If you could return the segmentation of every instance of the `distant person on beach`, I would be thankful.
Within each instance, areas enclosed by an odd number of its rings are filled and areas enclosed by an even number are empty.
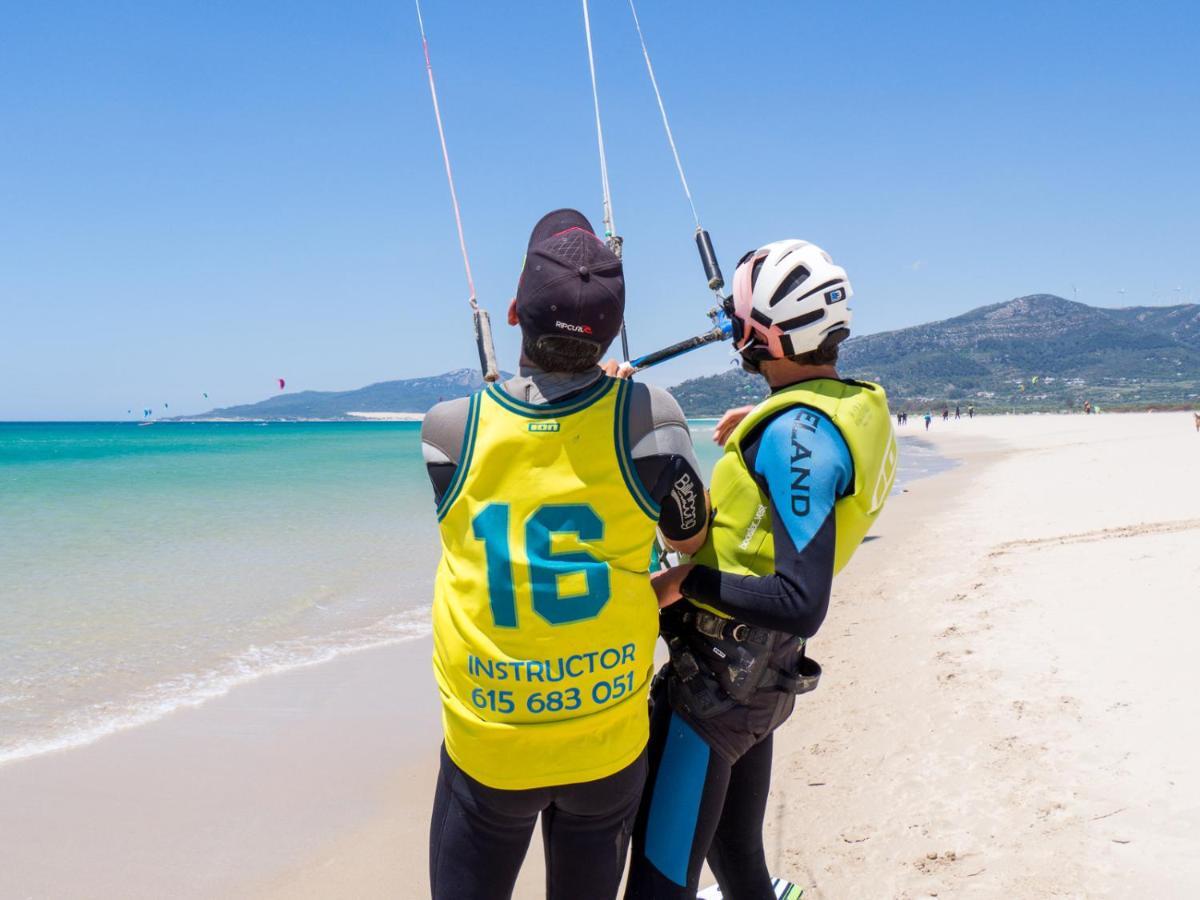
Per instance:
[[[956,405],[954,413],[954,420],[961,420],[961,410],[959,405]]]
[[[557,210],[535,225],[508,321],[522,330],[521,374],[478,393],[434,406],[422,424],[423,454],[435,495],[442,547],[433,610],[435,674],[442,700],[444,736],[431,825],[430,880],[434,900],[485,900],[510,896],[540,813],[545,847],[548,898],[610,900],[617,894],[648,767],[647,696],[659,626],[658,607],[648,570],[657,528],[672,548],[693,553],[706,539],[708,516],[700,471],[682,410],[667,391],[613,377],[617,364],[597,365],[624,319],[624,286],[621,262],[595,235],[588,219],[574,210]]]
[[[944,407],[942,412],[942,416],[943,422],[948,421],[949,417],[949,411],[948,407]]]
[[[932,412],[927,412],[924,416],[925,431],[928,431],[930,427],[932,419]]]
[[[974,409],[973,405],[968,407],[968,418],[973,420],[974,414]]]
[[[835,368],[839,343],[849,335],[851,288],[845,272],[819,248],[800,240],[774,242],[744,256],[734,275],[732,314],[735,343],[746,369],[763,376],[772,394],[758,405],[728,412],[714,432],[726,449],[714,471],[711,489],[714,515],[707,544],[689,562],[654,576],[670,660],[653,683],[649,781],[635,830],[626,900],[694,898],[706,858],[725,898],[774,898],[761,835],[771,775],[772,733],[791,715],[796,695],[814,689],[821,668],[805,655],[806,641],[819,630],[827,610],[833,576],[851,557],[887,498],[895,474],[896,444],[884,391],[878,385],[841,379]]]
[[[902,425],[904,421],[904,417],[902,412],[897,412],[896,415],[897,425]]]

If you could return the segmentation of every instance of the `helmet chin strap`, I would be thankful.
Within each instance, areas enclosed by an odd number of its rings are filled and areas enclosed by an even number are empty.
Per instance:
[[[756,341],[753,341],[740,351],[742,367],[745,371],[754,374],[761,374],[761,363],[772,358],[766,348]]]

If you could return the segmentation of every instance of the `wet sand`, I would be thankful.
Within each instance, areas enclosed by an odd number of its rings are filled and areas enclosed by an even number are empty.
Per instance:
[[[1193,689],[1200,663],[1190,644],[1200,620],[1200,440],[1187,413],[1142,415],[994,417],[935,425],[919,435],[962,464],[893,498],[872,535],[836,584],[830,616],[811,648],[827,674],[778,735],[774,782],[766,826],[768,855],[776,870],[807,886],[807,897],[1188,897],[1200,892],[1200,767],[1194,761],[1200,716]],[[438,743],[436,699],[425,640],[360,653],[326,664],[263,679],[214,702],[85,747],[0,767],[0,897],[426,897],[426,833]],[[516,896],[539,897],[541,846],[536,837]]]

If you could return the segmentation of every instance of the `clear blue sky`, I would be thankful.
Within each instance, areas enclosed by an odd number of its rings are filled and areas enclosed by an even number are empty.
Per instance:
[[[0,33],[0,418],[123,418],[127,408],[169,405],[180,413],[268,397],[278,375],[293,389],[337,389],[475,365],[464,284],[410,2],[121,2],[8,3]],[[789,235],[819,242],[852,273],[858,333],[898,328],[1032,292],[1052,292],[1103,306],[1200,300],[1200,64],[1200,17],[1192,3],[1007,3],[642,2],[641,16],[696,200],[728,275],[743,250]],[[528,229],[550,207],[576,205],[600,223],[600,187],[580,7],[573,1],[454,3],[426,0],[425,13],[481,300],[499,320],[513,291]],[[624,0],[593,0],[593,17],[616,222],[626,241],[629,333],[635,353],[701,330],[708,300],[691,240],[692,224],[663,135]],[[728,366],[727,350],[713,348],[662,369],[653,378],[663,384]],[[501,326],[498,344],[505,365],[515,365],[516,335]]]

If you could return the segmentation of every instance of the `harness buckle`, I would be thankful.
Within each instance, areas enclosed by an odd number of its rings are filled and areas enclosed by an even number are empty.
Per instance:
[[[725,621],[720,617],[706,612],[695,612],[694,617],[694,626],[697,631],[705,636],[715,640],[719,640],[724,637]]]

